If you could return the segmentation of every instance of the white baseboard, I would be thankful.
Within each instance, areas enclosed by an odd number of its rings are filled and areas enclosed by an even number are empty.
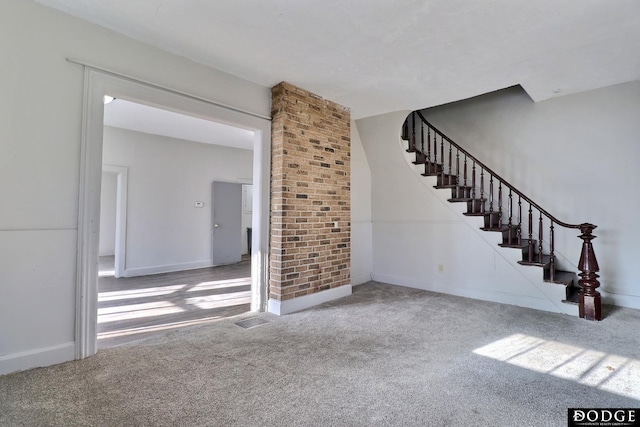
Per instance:
[[[578,316],[578,309],[577,305],[569,304],[562,304],[560,307],[549,300],[545,298],[539,298],[493,291],[487,291],[480,289],[453,287],[447,284],[439,283],[429,283],[416,280],[411,278],[388,275],[374,274],[374,280],[378,282],[408,287],[457,296],[518,306],[551,312],[562,312],[566,314]]]
[[[633,295],[612,293],[599,289],[597,290],[600,291],[602,298],[602,302],[605,304],[609,304],[622,307],[637,309],[640,309],[640,296]]]
[[[55,346],[31,350],[23,352],[0,356],[0,375],[6,374],[38,367],[48,366],[65,362],[75,359],[75,342],[70,342]]]
[[[127,268],[123,273],[123,277],[132,277],[164,273],[188,270],[210,267],[214,266],[210,260],[202,260],[183,263],[136,268]]]
[[[364,274],[356,275],[357,276],[352,275],[351,278],[352,286],[355,286],[363,284],[368,282],[372,280],[371,273],[366,273],[368,274]]]
[[[269,299],[268,304],[268,311],[278,315],[282,315],[291,313],[302,310],[327,302],[340,298],[351,295],[352,291],[352,286],[349,284],[316,293],[282,301],[273,299]]]

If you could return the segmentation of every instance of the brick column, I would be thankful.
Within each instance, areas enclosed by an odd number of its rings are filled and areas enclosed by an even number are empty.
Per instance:
[[[270,298],[282,301],[349,284],[350,275],[350,113],[346,108],[284,82],[272,88],[272,144],[270,254]]]

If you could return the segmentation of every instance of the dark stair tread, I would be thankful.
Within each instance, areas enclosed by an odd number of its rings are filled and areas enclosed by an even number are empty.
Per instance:
[[[496,232],[500,232],[504,233],[509,231],[508,225],[504,224],[505,223],[501,223],[499,224],[494,224],[489,226],[481,227],[481,230],[486,231]],[[491,218],[490,215],[498,216],[499,219],[499,213],[494,211],[494,212],[489,214],[488,217]],[[520,245],[515,247],[522,249]],[[513,231],[514,229],[512,226],[511,230]],[[505,243],[501,244],[498,244],[501,246]]]
[[[510,244],[508,243],[503,243],[499,244],[500,247],[507,248],[522,249],[520,250],[525,249],[529,246],[528,242],[523,240],[520,244],[514,242]],[[505,230],[508,231],[508,228]],[[535,246],[535,242],[534,240],[534,244]]]
[[[453,184],[455,182],[457,188],[458,185],[457,180],[457,176],[452,174],[445,173],[444,175],[444,179],[448,182],[450,179]],[[442,172],[440,175],[442,176]]]
[[[417,150],[414,148],[410,148],[406,150],[406,152],[411,153],[415,153]]]
[[[580,287],[579,287],[572,286],[567,288],[567,298],[561,301],[564,303],[579,305],[579,297]]]
[[[451,183],[453,184],[449,184],[439,185],[434,186],[434,188],[439,189],[445,189],[454,188],[458,185]]]
[[[453,203],[456,202],[468,202],[474,200],[471,196],[472,188],[468,186],[458,185],[452,187],[452,197],[448,201]],[[469,197],[453,197],[453,195],[465,195],[465,193]]]
[[[481,227],[480,229],[484,231],[493,232],[503,232],[506,230],[504,225],[496,227]]]
[[[543,255],[542,258],[542,262],[539,262],[538,254],[534,254],[532,258],[533,258],[533,262],[529,262],[527,257],[527,260],[518,261],[519,264],[529,266],[533,266],[546,267],[550,262],[550,258],[552,258],[548,255]]]
[[[576,274],[572,272],[562,271],[556,270],[554,274],[554,279],[550,281],[550,272],[547,268],[544,273],[544,280],[545,282],[561,284],[568,285],[572,283],[576,278]]]
[[[422,176],[434,176],[438,177],[442,174],[441,165],[440,166],[439,164],[434,167],[430,168],[430,171],[421,173]],[[427,164],[426,162],[425,165]]]
[[[465,216],[486,216],[492,214],[488,211],[484,211],[486,212],[466,212],[462,214]]]

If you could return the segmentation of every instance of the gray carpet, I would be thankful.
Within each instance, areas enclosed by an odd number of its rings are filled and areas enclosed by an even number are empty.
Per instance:
[[[568,407],[640,407],[640,310],[609,309],[605,320],[598,323],[555,314],[381,284],[374,282],[354,288],[354,295],[307,311],[280,317],[258,314],[270,322],[246,330],[233,323],[252,314],[173,332],[136,343],[104,350],[88,359],[0,377],[0,426],[566,426]]]

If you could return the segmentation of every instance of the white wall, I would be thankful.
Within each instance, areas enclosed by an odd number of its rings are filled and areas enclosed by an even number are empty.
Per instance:
[[[0,212],[0,355],[0,373],[74,359],[74,350],[76,268],[80,150],[82,124],[83,68],[65,61],[70,57],[99,65],[170,88],[267,116],[270,116],[270,90],[149,46],[26,0],[3,0],[0,4],[0,49],[3,65],[0,69],[0,141],[3,153],[0,157],[0,194],[4,203]]]
[[[126,245],[125,276],[132,276],[212,266],[211,238],[212,216],[211,186],[213,181],[232,182],[244,182],[252,180],[252,151],[221,146],[187,141],[105,126],[103,144],[103,163],[128,167],[127,235]],[[204,208],[194,208],[195,201],[204,201]],[[246,230],[244,234],[237,238],[246,240]]]
[[[100,229],[99,256],[113,256],[115,252],[116,218],[117,198],[117,173],[103,171],[102,176],[101,191],[100,220]]]
[[[351,122],[351,129],[351,285],[358,285],[371,280],[372,264],[372,235],[371,212],[371,173],[355,122]]]
[[[584,93],[564,96],[534,104],[522,89],[517,87],[425,111],[426,118],[442,131],[489,166],[495,165],[494,170],[563,222],[574,223],[590,222],[596,225],[594,245],[600,268],[601,289],[605,303],[640,308],[640,286],[635,269],[638,257],[637,238],[640,234],[640,224],[637,220],[637,213],[640,209],[640,199],[634,195],[634,186],[638,181],[640,119],[640,80]],[[562,232],[555,245],[575,266],[578,262],[581,241],[576,237],[579,233],[574,230]]]

